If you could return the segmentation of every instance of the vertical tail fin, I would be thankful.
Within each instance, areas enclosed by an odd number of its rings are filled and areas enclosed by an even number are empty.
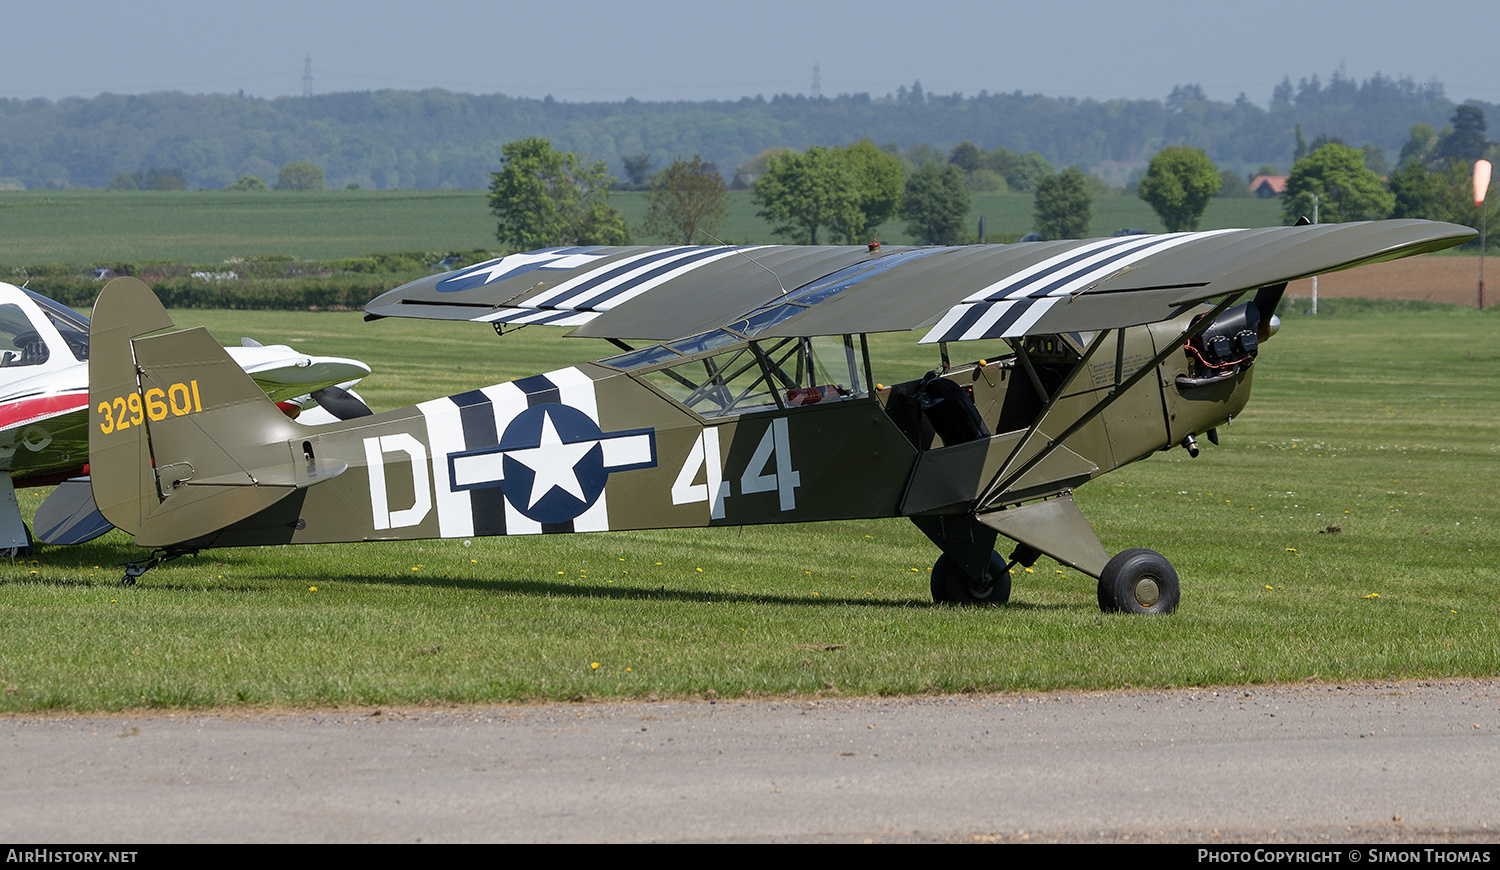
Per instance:
[[[106,520],[132,533],[142,546],[163,546],[196,540],[270,506],[298,489],[339,474],[345,464],[316,461],[292,452],[299,432],[204,328],[149,335],[174,325],[149,287],[134,278],[119,278],[107,284],[94,308],[90,361],[90,471],[95,500]]]
[[[90,399],[89,455],[91,459],[90,474],[96,505],[107,520],[132,534],[141,526],[158,499],[144,497],[156,491],[150,447],[145,426],[131,425],[130,398],[134,397],[139,412],[141,399],[130,338],[175,326],[147,285],[135,278],[123,277],[110,280],[98,299],[91,315],[89,375]]]

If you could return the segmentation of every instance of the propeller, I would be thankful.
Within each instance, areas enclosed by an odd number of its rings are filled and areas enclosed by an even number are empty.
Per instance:
[[[339,420],[344,421],[372,415],[372,410],[360,399],[346,390],[337,386],[328,386],[310,394],[322,407]]]

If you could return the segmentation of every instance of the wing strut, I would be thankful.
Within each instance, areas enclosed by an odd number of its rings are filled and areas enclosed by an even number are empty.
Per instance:
[[[982,491],[975,508],[976,513],[994,506],[996,501],[1029,471],[1041,463],[1072,436],[1104,411],[1139,381],[1154,374],[1158,366],[1200,332],[1210,326],[1218,316],[1230,307],[1243,295],[1242,291],[1225,297],[1205,316],[1197,319],[1193,326],[1183,332],[1126,380],[1121,383],[1123,342],[1123,328],[1116,328],[1117,338],[1115,384],[1107,396],[1079,417],[1060,434],[1017,467],[1010,462],[1000,468]],[[1079,373],[1087,372],[1087,364],[1103,346],[1109,334],[1107,329],[1096,337],[1075,369]],[[1037,427],[1050,409],[1050,404],[1038,416],[1027,438],[1022,439],[1016,450],[1017,455],[1038,433]],[[1063,396],[1067,391],[1061,388],[1054,399]]]

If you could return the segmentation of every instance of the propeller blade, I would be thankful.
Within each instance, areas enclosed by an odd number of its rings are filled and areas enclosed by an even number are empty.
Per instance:
[[[313,392],[311,395],[321,407],[340,420],[349,420],[373,414],[372,410],[360,399],[346,390],[336,386],[331,386]]]

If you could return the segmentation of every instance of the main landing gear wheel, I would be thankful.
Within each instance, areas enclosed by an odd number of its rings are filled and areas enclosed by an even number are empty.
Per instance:
[[[934,602],[939,604],[978,605],[987,606],[1007,603],[1011,593],[1011,576],[1005,560],[997,553],[992,552],[982,583],[972,580],[952,558],[945,554],[936,561],[931,576],[931,591]]]
[[[1160,554],[1149,549],[1135,548],[1118,553],[1105,566],[1098,583],[1098,601],[1102,611],[1141,614],[1166,614],[1175,610],[1180,601],[1180,586],[1178,576],[1169,562]]]

